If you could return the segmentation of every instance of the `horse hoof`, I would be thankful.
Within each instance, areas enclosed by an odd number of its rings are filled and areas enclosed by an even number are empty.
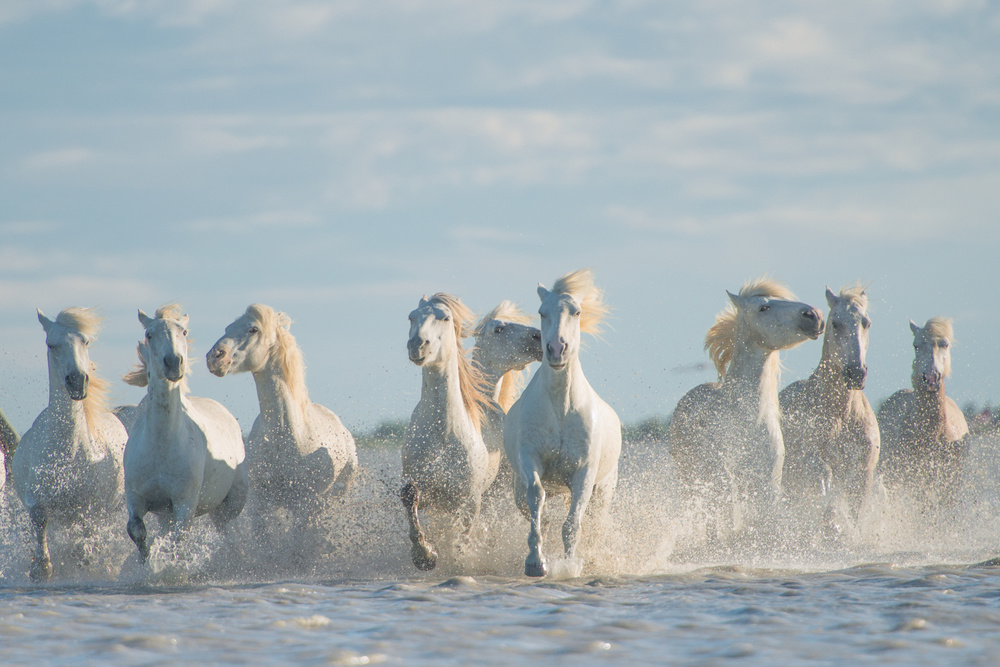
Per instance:
[[[525,563],[525,576],[537,578],[546,576],[547,572],[547,564],[543,561],[532,562],[529,558]]]
[[[431,549],[420,548],[415,546],[412,550],[411,555],[413,563],[418,570],[425,571],[433,570],[436,566],[437,554]]]
[[[51,561],[49,558],[33,560],[29,571],[29,575],[32,581],[47,581],[51,579],[53,572]]]

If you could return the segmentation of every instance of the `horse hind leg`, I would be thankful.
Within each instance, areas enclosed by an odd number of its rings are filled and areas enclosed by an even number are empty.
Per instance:
[[[29,572],[30,578],[34,581],[47,581],[52,577],[53,571],[52,565],[47,543],[47,526],[48,518],[44,508],[36,504],[29,509],[29,517],[36,534],[36,547]]]
[[[422,571],[432,570],[436,566],[437,554],[433,547],[426,538],[419,523],[418,511],[420,491],[413,481],[406,481],[400,492],[400,496],[404,506],[409,524],[409,537],[412,543],[411,552],[411,558],[415,566]]]

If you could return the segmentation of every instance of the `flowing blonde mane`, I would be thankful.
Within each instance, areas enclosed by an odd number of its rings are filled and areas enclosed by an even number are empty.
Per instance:
[[[305,380],[305,366],[302,352],[290,330],[292,320],[288,315],[263,304],[250,304],[245,313],[254,319],[261,330],[275,330],[276,345],[270,350],[271,359],[280,363],[280,369],[294,401],[302,407],[310,403]]]
[[[459,384],[464,406],[477,430],[481,428],[491,397],[486,394],[486,385],[481,371],[471,358],[471,351],[462,348],[461,341],[473,334],[471,327],[474,320],[474,313],[457,297],[448,293],[438,292],[428,299],[428,303],[438,303],[448,308],[452,314],[451,320],[455,332],[457,347],[459,351],[458,358]]]
[[[931,317],[925,324],[923,328],[928,335],[947,340],[949,344],[954,342],[953,322],[953,318],[941,317]]]
[[[845,299],[856,305],[863,310],[867,311],[869,302],[865,287],[860,283],[842,287],[838,295],[840,299]]]
[[[571,295],[580,302],[581,310],[581,318],[580,327],[581,333],[600,334],[602,330],[602,324],[606,316],[610,313],[610,309],[605,302],[603,291],[595,286],[592,269],[586,268],[563,275],[555,282],[552,291],[558,293]]]
[[[738,326],[740,314],[731,302],[717,315],[714,323],[706,334],[704,346],[716,368],[720,382],[725,379],[727,370],[735,351],[735,337]],[[744,283],[739,292],[740,298],[763,297],[796,300],[795,296],[785,285],[764,276]]]
[[[83,401],[84,413],[91,433],[96,426],[96,416],[101,413],[108,412],[107,399],[109,388],[109,382],[96,374],[96,365],[92,360],[88,369],[89,383],[86,397]],[[60,311],[55,320],[56,324],[78,332],[89,339],[95,339],[100,329],[103,318],[99,316],[94,308],[70,307]]]
[[[123,381],[131,386],[144,387],[148,386],[148,371],[142,349],[146,347],[144,339],[137,344],[137,351],[138,361],[135,367],[128,373],[122,377]],[[155,311],[154,319],[180,319],[183,315],[183,310],[179,304],[173,303],[161,306]],[[187,375],[191,369],[188,363],[185,375],[180,381],[180,386],[183,393],[188,393]],[[189,347],[193,340],[188,336],[187,340]]]
[[[477,324],[474,330],[474,335],[478,338],[486,334],[486,324],[493,320],[498,320],[530,326],[532,322],[531,318],[514,303],[508,300],[504,300],[483,317]],[[505,414],[516,400],[525,382],[527,368],[519,371],[515,369],[507,372],[501,377],[498,403]]]

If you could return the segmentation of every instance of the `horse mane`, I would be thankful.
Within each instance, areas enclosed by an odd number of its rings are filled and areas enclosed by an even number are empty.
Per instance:
[[[740,313],[733,304],[729,303],[716,317],[715,321],[706,334],[704,346],[718,373],[719,381],[724,380],[729,364],[732,360],[735,350],[735,337],[739,321]],[[761,297],[776,298],[784,300],[793,300],[797,298],[786,286],[766,276],[747,281],[741,288],[738,295],[742,298]]]
[[[564,275],[557,279],[551,291],[572,296],[580,302],[581,310],[580,333],[600,334],[602,330],[602,324],[606,316],[611,312],[604,299],[604,292],[595,286],[592,269],[584,268]]]
[[[474,335],[478,338],[485,334],[487,323],[493,320],[500,320],[525,325],[531,325],[533,320],[513,302],[509,300],[504,300],[480,319],[474,329]],[[498,403],[505,414],[513,404],[525,383],[526,370],[511,370],[504,374],[500,381]]]
[[[301,406],[309,405],[309,398],[305,380],[305,364],[301,350],[290,330],[292,320],[288,315],[263,304],[254,304],[249,305],[245,313],[256,320],[262,330],[275,330],[276,344],[270,351],[271,358],[280,364],[280,369],[294,401]]]
[[[109,411],[107,403],[108,393],[110,387],[109,382],[96,374],[96,365],[92,360],[88,374],[89,378],[87,395],[83,402],[83,406],[89,429],[93,430],[96,425],[96,415]],[[95,339],[99,331],[103,319],[94,308],[69,307],[62,310],[55,319],[56,324],[77,331],[89,339]]]
[[[842,287],[838,296],[841,299],[845,299],[853,303],[867,312],[869,302],[865,287],[860,282],[852,285]]]
[[[136,348],[138,359],[136,366],[129,372],[121,377],[126,384],[138,387],[146,387],[148,383],[148,369],[142,351],[146,346],[144,338],[138,343]],[[155,312],[154,319],[178,319],[183,316],[183,310],[179,304],[171,303],[159,307]],[[183,393],[188,393],[187,375],[191,368],[188,363],[185,375],[180,381],[180,386]],[[189,345],[193,342],[189,336],[186,340]]]
[[[448,308],[452,314],[451,322],[454,328],[458,350],[458,364],[459,386],[465,408],[477,430],[480,430],[488,406],[492,399],[486,393],[486,384],[481,369],[471,360],[471,351],[462,348],[461,340],[472,335],[473,331],[471,327],[475,317],[473,311],[456,296],[439,291],[428,299],[428,303],[437,303]]]

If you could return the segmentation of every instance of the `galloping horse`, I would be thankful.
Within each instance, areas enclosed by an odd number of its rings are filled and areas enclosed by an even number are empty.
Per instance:
[[[509,468],[503,457],[503,421],[507,412],[516,399],[522,386],[523,372],[531,362],[542,361],[541,334],[539,329],[530,325],[530,319],[512,302],[505,300],[480,319],[473,330],[476,342],[472,350],[472,358],[482,371],[485,391],[493,399],[487,410],[483,433],[483,437],[492,459],[497,458],[509,484]]]
[[[914,337],[914,358],[911,377],[912,389],[899,390],[888,399],[879,410],[878,419],[882,437],[882,465],[888,485],[920,489],[919,496],[929,503],[938,498],[948,504],[955,500],[969,446],[968,439],[969,429],[965,418],[955,401],[945,394],[945,379],[951,375],[950,349],[955,337],[951,318],[933,317],[922,328],[910,320],[910,327]]]
[[[415,566],[423,571],[433,569],[437,561],[437,552],[420,525],[418,513],[420,502],[435,511],[441,523],[454,525],[444,527],[444,533],[456,525],[459,530],[458,539],[449,544],[461,551],[467,544],[481,508],[483,494],[496,476],[499,459],[490,455],[482,435],[482,425],[490,400],[481,374],[461,346],[461,340],[469,336],[473,313],[456,296],[438,292],[430,298],[421,298],[417,308],[411,312],[407,348],[410,361],[422,368],[421,397],[411,416],[402,449],[403,485],[400,493],[410,526],[411,556]]]
[[[823,315],[818,309],[798,301],[786,287],[772,280],[762,278],[745,284],[737,295],[727,293],[732,304],[719,314],[706,336],[705,347],[714,363],[721,381],[697,386],[682,397],[673,414],[670,425],[671,454],[682,482],[693,492],[701,495],[722,511],[733,512],[731,519],[722,519],[716,526],[720,538],[743,527],[742,508],[746,502],[759,506],[781,495],[783,465],[785,456],[778,397],[779,351],[819,337],[824,327]]]
[[[247,440],[247,466],[253,492],[265,502],[292,508],[308,508],[323,495],[332,491],[339,495],[345,492],[358,466],[354,437],[330,409],[310,401],[305,382],[305,368],[301,351],[289,329],[291,321],[287,315],[262,304],[251,304],[245,313],[227,327],[224,334],[206,354],[208,369],[218,377],[241,372],[251,372],[255,381],[260,409]]]
[[[188,318],[176,304],[158,308],[153,319],[140,310],[139,320],[145,330],[145,340],[139,343],[140,366],[124,378],[126,382],[135,386],[147,386],[145,404],[129,434],[124,456],[125,492],[129,517],[126,530],[137,546],[142,564],[149,560],[150,550],[144,518],[148,511],[167,519],[175,530],[174,537],[189,528],[196,516],[208,514],[219,531],[241,512],[247,496],[248,485],[244,459],[244,446],[239,424],[228,410],[212,399],[189,396],[186,377],[189,371],[187,330]]]
[[[543,362],[520,397],[509,410],[504,421],[504,446],[515,475],[515,498],[520,509],[529,519],[529,553],[525,561],[525,575],[533,577],[545,576],[548,570],[542,543],[542,518],[546,493],[570,494],[569,510],[562,529],[565,559],[575,560],[585,512],[605,518],[616,487],[621,446],[621,423],[615,411],[598,396],[585,377],[579,357],[582,333],[598,333],[607,311],[602,292],[594,285],[592,271],[584,269],[561,276],[550,291],[539,284]]]
[[[72,307],[61,311],[53,322],[38,310],[38,319],[45,331],[49,374],[49,403],[25,433],[13,454],[13,484],[28,513],[36,534],[37,544],[30,572],[31,579],[48,580],[52,574],[52,565],[47,542],[47,527],[50,519],[65,522],[86,522],[94,520],[94,513],[107,515],[120,506],[123,480],[122,458],[127,435],[122,424],[107,408],[105,402],[107,383],[96,375],[89,357],[89,346],[96,338],[100,321],[92,309]]]
[[[869,297],[860,286],[843,287],[838,297],[827,287],[826,298],[830,309],[825,330],[821,360],[809,378],[793,383],[781,391],[782,429],[786,453],[783,481],[791,495],[807,498],[827,497],[832,511],[841,512],[834,504],[845,501],[852,516],[844,517],[855,522],[872,489],[874,472],[880,453],[880,434],[875,414],[863,391],[867,375],[866,357],[871,321],[867,311]]]

